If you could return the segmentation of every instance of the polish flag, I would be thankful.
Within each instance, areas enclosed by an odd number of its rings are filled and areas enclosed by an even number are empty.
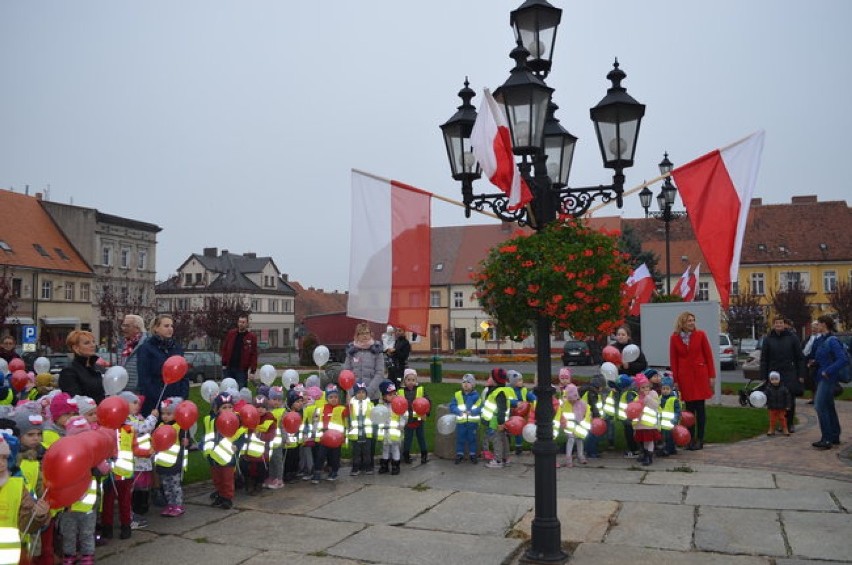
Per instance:
[[[638,316],[640,313],[640,305],[649,302],[655,289],[655,283],[645,263],[633,271],[626,281],[626,288],[625,293],[630,299],[628,310],[628,314],[632,316]]]
[[[722,149],[715,150],[671,171],[679,192],[689,213],[689,217],[700,248],[707,262],[719,292],[722,308],[728,308],[731,283],[737,281],[741,250],[751,198],[755,187],[764,142],[765,132],[761,130]]]
[[[682,296],[685,302],[693,302],[697,294],[697,290],[700,273],[700,264],[698,264],[689,278],[686,284],[686,290]]]
[[[353,170],[351,220],[349,289],[347,313],[349,317],[402,327],[411,332],[425,335],[428,326],[431,250],[430,193],[402,183]]]
[[[683,296],[688,291],[689,273],[692,266],[688,266],[672,290],[672,296]]]
[[[509,199],[507,210],[515,210],[524,206],[532,200],[532,195],[526,183],[523,179],[515,163],[509,127],[505,116],[488,89],[485,89],[482,103],[471,133],[472,150],[483,171],[490,181],[508,195]]]

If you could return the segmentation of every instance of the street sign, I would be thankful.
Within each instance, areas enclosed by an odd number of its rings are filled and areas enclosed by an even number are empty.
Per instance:
[[[36,325],[26,325],[22,327],[22,344],[36,344]]]

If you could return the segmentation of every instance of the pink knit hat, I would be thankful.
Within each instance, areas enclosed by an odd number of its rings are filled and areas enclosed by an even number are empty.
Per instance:
[[[559,371],[558,377],[561,383],[566,384],[571,382],[572,378],[572,373],[569,367],[562,367]]]
[[[573,384],[569,384],[564,388],[565,395],[568,400],[575,401],[579,399],[579,394],[577,386]]]
[[[50,407],[49,409],[51,417],[54,421],[65,414],[77,413],[78,408],[77,408],[76,404],[67,393],[59,393],[54,396],[50,403]]]
[[[649,385],[650,383],[647,377],[646,377],[642,374],[637,374],[634,378],[634,383],[638,389],[645,385]]]

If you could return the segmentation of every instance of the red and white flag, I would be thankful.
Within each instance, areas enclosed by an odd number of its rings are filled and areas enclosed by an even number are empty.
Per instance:
[[[688,290],[689,275],[691,266],[687,266],[685,271],[677,282],[672,290],[671,295],[675,296],[679,296],[683,297]]]
[[[690,220],[699,245],[719,291],[722,308],[728,308],[731,283],[737,281],[741,250],[751,198],[755,187],[764,142],[765,132],[761,130],[726,147],[711,152],[673,170],[672,174],[689,215]]]
[[[698,283],[700,274],[700,262],[693,271],[686,284],[686,288],[684,294],[682,295],[684,302],[693,302],[697,294]]]
[[[515,163],[509,127],[505,116],[488,89],[485,88],[481,105],[471,133],[472,150],[486,177],[509,197],[508,209],[513,210],[523,207],[532,200],[532,195],[526,183],[523,179]]]
[[[431,250],[430,193],[402,183],[352,170],[352,192],[349,291],[347,313],[348,317],[404,327],[408,331],[424,334],[428,326]]]
[[[640,304],[649,303],[655,289],[655,283],[646,265],[644,263],[631,273],[626,282],[627,287],[625,291],[630,300],[628,310],[628,314],[632,316],[638,316],[640,313]]]

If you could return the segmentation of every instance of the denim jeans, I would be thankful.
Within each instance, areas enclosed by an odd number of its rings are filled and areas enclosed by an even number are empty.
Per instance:
[[[834,388],[834,384],[833,380],[820,379],[818,383],[816,393],[814,399],[814,407],[816,411],[821,432],[821,441],[832,442],[839,442],[841,429],[835,405],[833,392]]]

